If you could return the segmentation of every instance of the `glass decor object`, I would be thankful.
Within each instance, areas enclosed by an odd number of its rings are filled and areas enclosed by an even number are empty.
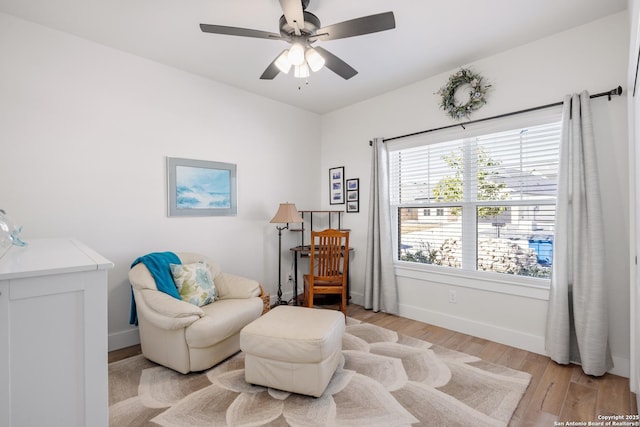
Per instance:
[[[7,250],[12,246],[25,246],[26,244],[20,237],[19,235],[22,229],[22,226],[16,226],[14,222],[10,219],[4,210],[0,209],[0,250],[3,254]]]

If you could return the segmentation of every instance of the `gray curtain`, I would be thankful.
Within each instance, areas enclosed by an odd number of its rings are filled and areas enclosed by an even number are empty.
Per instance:
[[[608,325],[606,284],[604,276],[604,233],[594,138],[591,119],[589,94],[585,91],[580,94],[566,96],[564,100],[556,215],[556,231],[554,241],[553,265],[545,341],[547,351],[552,360],[562,364],[579,363],[586,374],[599,376],[604,374],[613,367],[608,340]]]
[[[393,263],[393,252],[391,220],[389,201],[389,179],[387,150],[381,138],[376,138],[372,145],[372,157],[368,231],[367,241],[364,302],[364,308],[378,312],[380,311],[393,314],[399,314],[397,285]]]

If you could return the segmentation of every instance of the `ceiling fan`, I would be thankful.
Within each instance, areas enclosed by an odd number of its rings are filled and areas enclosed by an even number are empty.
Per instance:
[[[199,24],[203,32],[209,33],[286,41],[292,46],[282,51],[265,70],[259,79],[272,80],[281,72],[288,73],[291,67],[294,66],[294,77],[305,78],[309,76],[309,70],[316,72],[324,66],[345,79],[349,79],[358,73],[354,68],[322,47],[313,47],[312,44],[319,40],[323,41],[340,39],[383,31],[395,28],[395,20],[393,12],[387,12],[362,17],[327,26],[321,27],[320,20],[313,14],[305,10],[311,0],[279,0],[283,13],[279,21],[280,34],[258,30],[207,24]]]

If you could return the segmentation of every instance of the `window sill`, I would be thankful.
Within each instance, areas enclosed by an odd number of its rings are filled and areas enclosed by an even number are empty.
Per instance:
[[[512,295],[548,301],[550,280],[509,275],[499,273],[468,271],[445,267],[397,261],[394,264],[396,276],[448,285],[471,288],[485,291]]]

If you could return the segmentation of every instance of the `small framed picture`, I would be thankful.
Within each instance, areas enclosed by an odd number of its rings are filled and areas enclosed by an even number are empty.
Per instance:
[[[330,189],[330,204],[345,204],[344,175],[344,167],[337,167],[329,169]]]
[[[346,212],[359,212],[359,178],[355,178],[346,180],[346,201],[347,205],[346,208]]]

